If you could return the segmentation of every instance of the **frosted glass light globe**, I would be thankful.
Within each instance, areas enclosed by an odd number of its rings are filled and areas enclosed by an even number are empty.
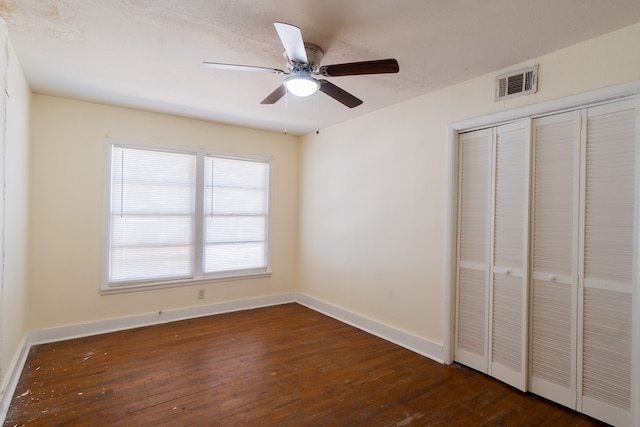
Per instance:
[[[301,97],[305,97],[310,95],[314,93],[319,89],[319,85],[318,81],[310,77],[302,76],[291,76],[286,79],[284,83],[288,91],[297,96]]]

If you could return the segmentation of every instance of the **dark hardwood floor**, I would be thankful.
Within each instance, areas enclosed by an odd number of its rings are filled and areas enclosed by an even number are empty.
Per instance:
[[[438,426],[595,426],[601,423],[529,394],[525,394],[473,370],[457,365],[445,366],[297,304],[276,306],[189,320],[32,347],[3,426],[146,426]]]

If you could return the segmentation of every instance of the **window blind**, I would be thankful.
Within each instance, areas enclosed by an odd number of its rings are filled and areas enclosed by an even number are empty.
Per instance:
[[[109,283],[128,281],[150,281],[161,278],[166,279],[188,278],[193,276],[194,257],[193,244],[194,239],[196,172],[196,155],[113,146],[112,150]]]
[[[203,274],[223,271],[265,269],[267,264],[268,184],[269,170],[266,162],[214,157],[205,157],[204,231]]]

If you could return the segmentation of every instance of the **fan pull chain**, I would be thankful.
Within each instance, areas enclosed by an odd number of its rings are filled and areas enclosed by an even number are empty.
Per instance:
[[[317,90],[316,93],[316,134],[319,134],[319,92],[321,91]]]

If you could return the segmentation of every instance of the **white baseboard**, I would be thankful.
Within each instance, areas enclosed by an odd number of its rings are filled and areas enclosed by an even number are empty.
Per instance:
[[[59,327],[49,329],[32,331],[30,335],[30,344],[34,345],[84,337],[140,327],[171,322],[181,320],[250,309],[295,302],[297,297],[295,293],[280,294],[253,298],[185,308],[164,311],[122,318],[112,319],[84,324]]]
[[[314,310],[334,318],[357,328],[403,347],[440,363],[445,363],[444,350],[443,346],[433,343],[427,340],[367,318],[348,311],[325,302],[303,294],[297,294],[297,302]]]
[[[295,302],[403,347],[440,363],[444,363],[444,350],[442,346],[408,333],[353,313],[309,296],[297,293],[281,294],[166,311],[75,325],[32,331],[24,341],[18,358],[12,370],[3,395],[0,399],[0,426],[4,421],[29,352],[32,345],[55,342],[146,326],[193,318]]]
[[[0,425],[3,425],[20,376],[25,365],[31,346],[27,335],[26,334],[21,344],[19,353],[13,364],[9,368],[10,373],[5,384],[3,384],[3,392],[0,398]]]

